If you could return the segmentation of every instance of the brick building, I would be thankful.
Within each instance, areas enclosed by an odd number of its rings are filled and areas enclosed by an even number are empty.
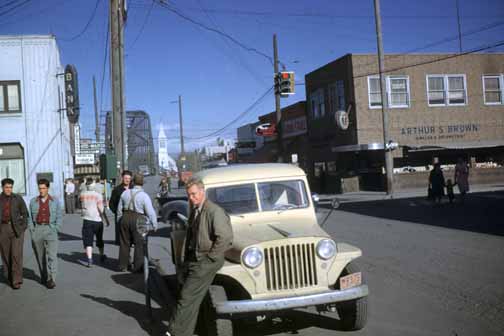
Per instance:
[[[492,166],[501,165],[504,160],[504,54],[470,54],[466,55],[440,54],[424,54],[420,55],[386,55],[385,60],[386,77],[387,111],[389,118],[389,134],[392,141],[398,144],[398,148],[393,150],[396,188],[426,186],[426,171],[434,161],[440,161],[448,170],[458,157],[464,157],[476,168],[484,164]],[[380,86],[376,55],[360,55],[348,54],[306,75],[305,79],[307,103],[308,131],[311,147],[309,162],[307,170],[313,185],[325,185],[318,190],[324,192],[382,189],[384,159]],[[489,182],[493,179],[485,177],[486,173],[474,170],[473,179],[481,175],[482,182]],[[406,177],[403,171],[415,170],[415,174]],[[494,170],[489,175],[502,178],[502,171],[496,175]]]

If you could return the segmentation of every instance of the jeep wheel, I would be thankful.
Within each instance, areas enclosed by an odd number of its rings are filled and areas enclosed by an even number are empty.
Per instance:
[[[215,303],[218,302],[227,301],[227,296],[223,287],[216,285],[210,286],[208,294],[203,303],[202,308],[200,312],[202,319],[201,318],[202,327],[205,327],[206,335],[213,336],[233,336],[233,322],[229,319],[227,319],[217,316],[215,309]]]
[[[355,300],[344,302],[337,304],[337,309],[340,320],[343,330],[348,331],[360,330],[366,325],[367,319],[367,296],[360,298]],[[359,267],[353,263],[351,263],[346,266],[344,271],[342,272],[342,276],[358,272],[360,271]],[[362,278],[362,284],[365,284],[364,277]]]

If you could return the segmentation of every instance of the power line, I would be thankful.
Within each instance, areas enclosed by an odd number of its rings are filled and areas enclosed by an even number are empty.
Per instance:
[[[216,131],[203,136],[197,137],[187,137],[187,139],[194,140],[199,140],[215,136],[219,134],[233,124],[245,116],[249,113],[273,90],[273,86],[272,86],[266,90],[263,95],[262,95],[251,105],[243,112],[230,122],[221,128]]]
[[[94,18],[96,14],[97,10],[100,0],[97,0],[91,16],[82,30],[76,35],[70,38],[62,38],[59,40],[68,42],[73,41],[79,38],[86,32]]]
[[[155,2],[154,0],[151,0],[151,4],[145,17],[140,29],[129,50],[133,49],[136,43],[142,34],[151,14],[152,10],[154,6]]]
[[[169,6],[161,0],[156,0],[156,3],[161,7],[175,14],[181,18],[193,24],[198,26],[203,29],[216,33],[228,39],[245,50],[249,52],[255,53],[265,58],[273,65],[273,61],[272,57],[263,52],[262,52],[255,48],[250,47],[239,41],[230,35],[217,29],[208,26],[200,22],[193,19],[182,13],[178,10]]]
[[[10,6],[15,3],[19,1],[20,0],[12,0],[14,1],[10,1],[0,6],[0,9],[2,9]]]
[[[31,1],[32,0],[26,0],[22,2],[2,12],[0,12],[0,17],[5,15],[15,10],[16,9],[21,7],[25,5]]]
[[[109,28],[110,22],[111,21],[107,20],[107,24],[106,33],[104,58],[103,62],[102,75],[100,89],[100,114],[103,110],[103,94],[105,77],[106,71],[107,57],[108,53],[109,37],[110,30]]]

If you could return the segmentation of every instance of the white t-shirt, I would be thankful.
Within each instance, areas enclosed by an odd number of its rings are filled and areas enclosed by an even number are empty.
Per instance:
[[[97,192],[88,190],[83,192],[82,192],[80,197],[82,206],[82,218],[85,220],[100,222],[102,221],[100,214],[104,210],[103,203],[103,196]]]

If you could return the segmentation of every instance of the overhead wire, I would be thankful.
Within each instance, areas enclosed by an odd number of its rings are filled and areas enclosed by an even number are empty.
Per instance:
[[[14,3],[21,1],[19,0],[13,0],[11,1],[10,1],[0,6],[0,10],[1,9],[11,6],[12,4],[16,4]]]
[[[143,22],[140,29],[137,34],[133,42],[129,48],[129,50],[132,50],[136,44],[142,34],[149,19],[153,8],[155,4],[155,0],[151,0],[151,4],[145,17],[144,18]]]
[[[91,23],[95,17],[96,16],[98,5],[99,7],[100,0],[97,0],[95,4],[94,8],[90,17],[85,25],[81,31],[77,34],[70,38],[60,38],[59,40],[67,42],[70,42],[75,40],[81,37],[88,29]]]
[[[2,12],[0,12],[0,17],[1,17],[12,12],[13,11],[25,5],[31,1],[32,0],[26,0],[22,2]]]
[[[108,19],[107,21],[107,25],[105,42],[104,53],[101,82],[100,87],[100,112],[104,111],[103,110],[104,99],[103,98],[104,84],[106,72],[107,56],[108,56],[109,38],[110,31],[109,27],[110,23]]]

